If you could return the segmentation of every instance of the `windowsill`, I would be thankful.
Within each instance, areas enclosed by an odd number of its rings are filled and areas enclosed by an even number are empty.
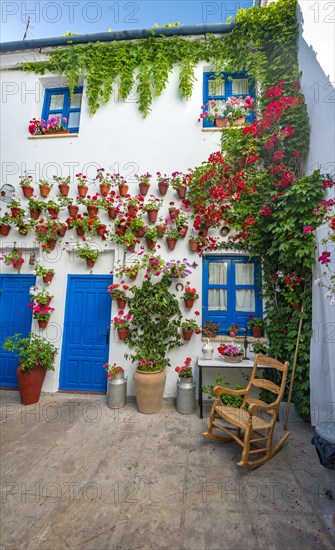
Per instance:
[[[239,129],[244,127],[246,125],[236,125],[232,126],[229,126],[224,128],[212,127],[203,127],[202,130],[204,132],[219,132],[232,129]]]
[[[233,337],[222,335],[220,335],[210,339],[211,342],[231,342],[241,344],[244,342],[244,336],[241,336]],[[268,340],[266,337],[256,338],[253,337],[248,335],[247,338],[249,344],[258,343],[268,344]],[[206,341],[206,337],[202,337],[202,341]]]
[[[60,133],[60,134],[55,133],[57,134],[41,135],[30,135],[29,134],[28,139],[44,139],[63,138],[68,138],[79,137],[79,134],[77,133],[63,134]]]

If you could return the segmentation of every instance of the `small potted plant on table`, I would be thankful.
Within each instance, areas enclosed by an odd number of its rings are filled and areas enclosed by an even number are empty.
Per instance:
[[[261,318],[254,317],[251,313],[249,316],[249,320],[247,323],[247,327],[252,330],[253,336],[253,337],[257,338],[261,338],[263,335],[264,320]]]

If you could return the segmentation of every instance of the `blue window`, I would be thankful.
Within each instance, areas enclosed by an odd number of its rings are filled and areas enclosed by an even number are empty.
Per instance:
[[[209,321],[220,324],[220,333],[227,334],[227,330],[231,324],[238,324],[240,328],[245,328],[248,320],[248,315],[252,314],[256,317],[262,317],[262,302],[260,289],[261,281],[261,272],[260,263],[256,260],[251,260],[247,257],[239,256],[208,256],[203,258],[203,322]]]
[[[246,73],[221,73],[221,78],[216,78],[215,73],[209,72],[204,72],[203,89],[203,103],[204,105],[208,104],[211,100],[215,100],[219,106],[220,102],[227,101],[229,97],[244,97],[249,96],[254,97],[254,86],[248,77]],[[203,127],[214,127],[214,122],[213,121],[203,120]],[[247,117],[246,122],[253,122],[254,118],[254,113],[251,111]],[[209,109],[207,107],[202,110],[204,112]]]
[[[75,87],[72,99],[70,97],[70,93],[69,88],[54,88],[45,90],[45,94],[42,115],[42,119],[46,120],[54,116],[60,115],[62,118],[66,118],[67,122],[63,124],[72,132],[77,133],[79,130],[80,115],[82,98],[83,87]]]

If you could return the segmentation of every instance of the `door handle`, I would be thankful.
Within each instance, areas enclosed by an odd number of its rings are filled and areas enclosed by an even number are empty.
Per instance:
[[[108,326],[106,334],[106,345],[110,344],[109,343],[110,331],[110,327]]]

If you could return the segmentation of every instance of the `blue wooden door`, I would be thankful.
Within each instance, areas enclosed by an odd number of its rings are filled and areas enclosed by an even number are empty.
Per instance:
[[[65,316],[62,352],[60,378],[60,389],[68,390],[105,392],[107,387],[106,371],[101,367],[108,361],[111,310],[111,299],[107,292],[108,285],[112,283],[112,277],[108,275],[69,275],[68,279]]]
[[[2,349],[2,345],[6,337],[19,333],[26,337],[31,330],[32,316],[32,308],[27,306],[30,301],[29,290],[31,286],[35,285],[35,276],[29,275],[16,275],[0,275],[0,375],[0,385],[7,387],[17,387],[16,371],[18,364],[18,358],[11,352],[6,352]]]

